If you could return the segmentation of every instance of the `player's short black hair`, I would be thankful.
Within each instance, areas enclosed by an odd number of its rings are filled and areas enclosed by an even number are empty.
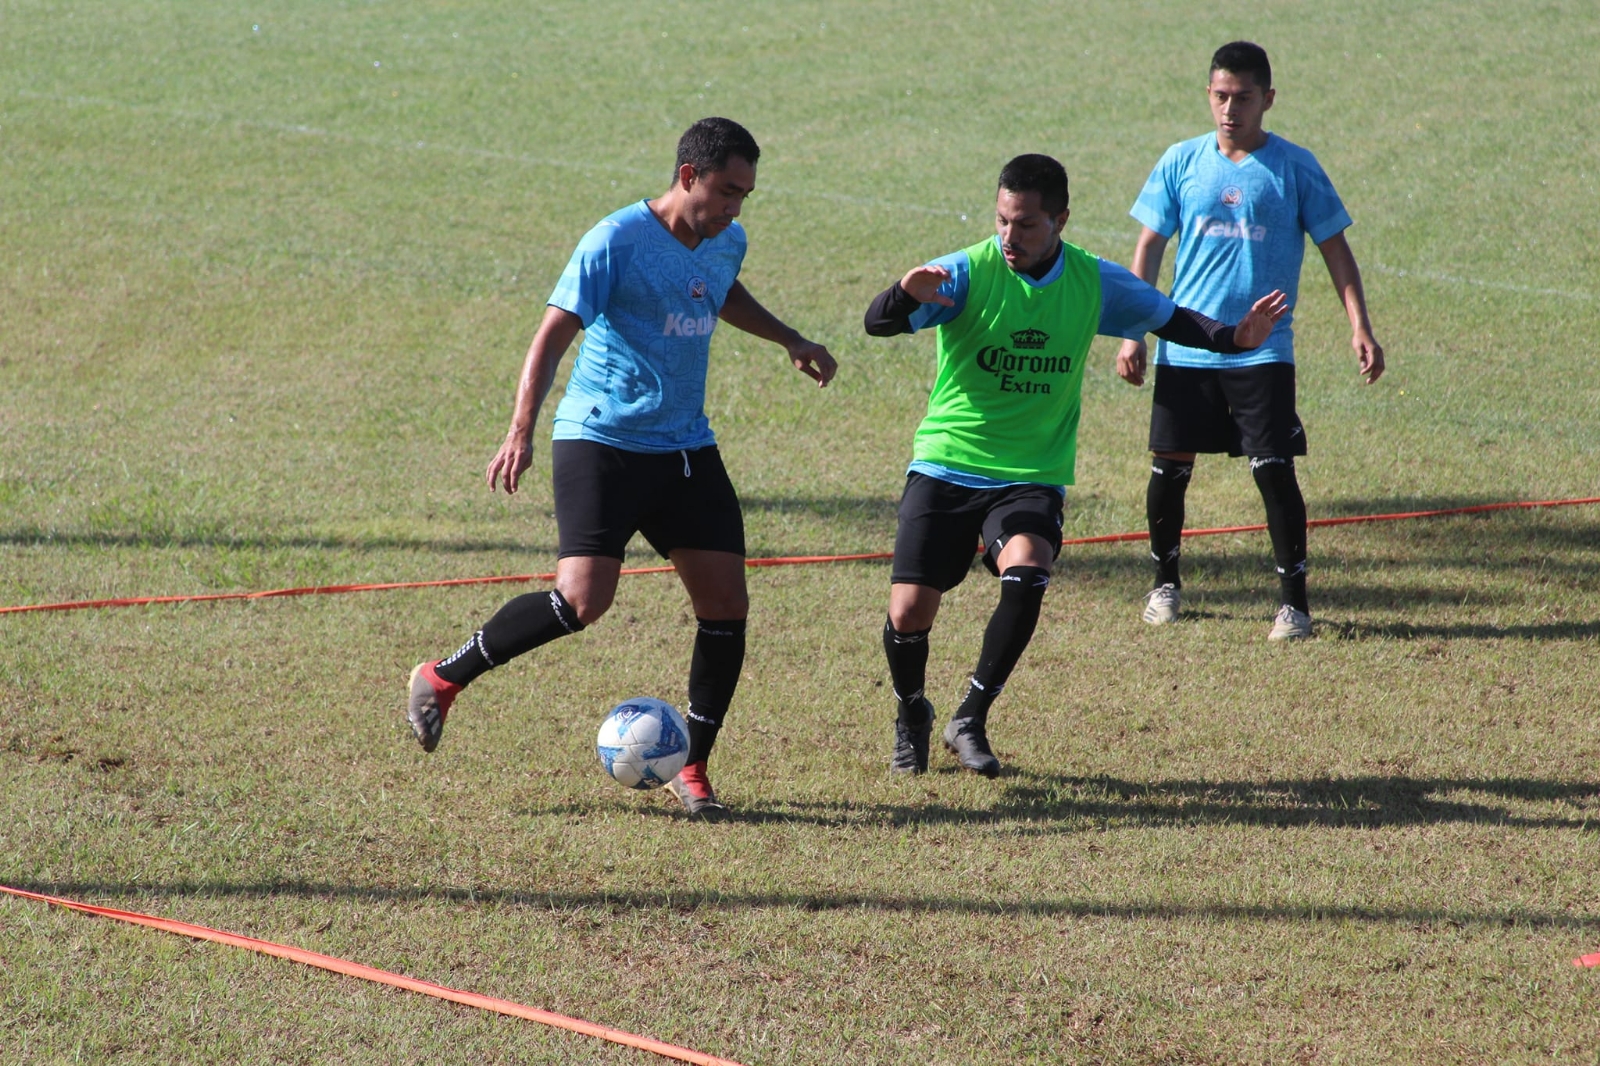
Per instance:
[[[686,163],[693,166],[698,174],[726,169],[730,157],[742,157],[753,166],[759,162],[760,149],[752,135],[742,125],[729,119],[718,117],[707,117],[698,121],[686,130],[678,142],[674,176],[675,181],[677,169]]]
[[[999,173],[998,188],[1015,193],[1038,192],[1041,207],[1048,215],[1055,216],[1066,210],[1069,204],[1069,180],[1064,166],[1054,158],[1041,154],[1024,154],[1012,158]]]
[[[1258,87],[1264,92],[1272,88],[1271,66],[1266,51],[1260,46],[1250,41],[1235,41],[1224,45],[1215,52],[1211,61],[1210,75],[1219,70],[1241,76],[1248,74],[1253,77]]]

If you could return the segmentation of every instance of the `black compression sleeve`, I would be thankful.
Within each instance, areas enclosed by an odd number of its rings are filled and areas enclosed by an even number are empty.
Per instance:
[[[1158,337],[1182,346],[1212,351],[1221,354],[1236,354],[1248,350],[1241,347],[1234,340],[1234,326],[1221,323],[1187,307],[1177,306],[1172,316],[1165,325],[1153,331]]]
[[[897,281],[873,300],[864,317],[864,327],[867,334],[874,336],[891,336],[911,332],[910,317],[922,304],[907,293]]]

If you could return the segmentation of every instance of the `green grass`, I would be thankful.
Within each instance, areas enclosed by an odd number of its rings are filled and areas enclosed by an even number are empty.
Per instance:
[[[1596,861],[1600,512],[1585,508],[1314,530],[1312,594],[1320,638],[1290,649],[1263,641],[1275,582],[1260,533],[1190,541],[1184,625],[1153,632],[1136,619],[1147,577],[1142,544],[1067,549],[1039,631],[992,722],[1007,773],[994,783],[936,769],[910,783],[885,773],[891,711],[879,641],[888,572],[878,563],[753,571],[750,653],[715,778],[740,817],[719,827],[685,822],[664,797],[620,791],[596,770],[590,742],[604,708],[638,692],[680,698],[693,621],[671,576],[630,577],[604,622],[484,678],[458,706],[440,751],[424,757],[398,719],[403,679],[416,659],[451,648],[515,589],[499,586],[0,617],[0,882],[218,926],[645,1033],[750,1063],[1511,1063],[1597,1061],[1596,976],[1569,961],[1600,946]],[[1073,175],[1072,240],[1125,261],[1137,228],[1125,211],[1164,146],[1205,129],[1204,67],[1216,43],[1250,35],[1272,51],[1280,90],[1270,126],[1315,150],[1345,196],[1389,373],[1363,388],[1321,263],[1308,257],[1299,311],[1301,401],[1313,452],[1300,468],[1313,517],[1594,495],[1600,377],[1584,346],[1600,330],[1591,226],[1600,152],[1581,132],[1596,100],[1600,24],[1584,2],[1265,4],[1211,16],[1178,4],[616,4],[61,4],[0,1],[0,604],[549,571],[555,538],[543,438],[523,493],[508,502],[481,484],[543,301],[579,234],[611,209],[664,187],[676,134],[705,113],[740,118],[764,145],[745,279],[759,297],[840,357],[840,379],[819,393],[770,348],[725,329],[715,339],[709,410],[745,503],[752,555],[882,551],[933,365],[929,339],[870,340],[858,325],[868,300],[908,266],[986,234],[995,172],[1020,150],[1057,153]],[[649,1056],[258,957],[5,899],[0,904],[0,1059],[30,1062],[644,1062]],[[1069,536],[1141,529],[1149,393],[1116,381],[1104,341],[1089,371]],[[979,574],[948,597],[936,631],[929,692],[947,710],[975,653],[995,587]],[[1192,527],[1259,522],[1260,503],[1242,466],[1204,458],[1189,502]]]

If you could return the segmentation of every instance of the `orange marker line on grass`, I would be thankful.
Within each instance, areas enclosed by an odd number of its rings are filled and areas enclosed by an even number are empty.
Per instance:
[[[450,988],[316,952],[179,921],[88,904],[0,885],[0,892],[98,916],[249,950],[351,977],[387,985],[476,1008],[515,1017],[650,1052],[668,1058],[704,1066],[742,1066],[735,1061],[498,998]]]
[[[120,598],[0,607],[0,614],[239,600],[488,584],[519,583],[554,580],[555,573],[402,582],[319,586],[247,592]],[[1319,527],[1461,515],[1513,509],[1549,508],[1600,503],[1600,497],[1558,500],[1501,502],[1446,509],[1386,514],[1346,516],[1309,520],[1308,527]],[[752,568],[891,559],[892,551],[854,554],[754,558],[746,559],[746,566]],[[1063,541],[1063,546],[1072,546],[1148,540],[1148,532],[1141,531],[1076,538]],[[1184,538],[1263,531],[1264,523],[1238,526],[1183,530]],[[631,575],[672,572],[672,566],[625,568],[620,573]]]

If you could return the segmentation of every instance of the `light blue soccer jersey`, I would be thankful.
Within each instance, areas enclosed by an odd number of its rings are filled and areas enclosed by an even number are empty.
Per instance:
[[[738,222],[691,250],[680,243],[641,200],[606,217],[581,239],[547,303],[579,316],[585,331],[566,389],[554,415],[554,440],[592,440],[630,451],[657,453],[704,447],[715,443],[704,409],[710,338],[725,299],[740,270],[748,241]]]
[[[1101,335],[1137,339],[1169,322],[1176,308],[1173,301],[1125,268],[1102,258],[1098,260],[1102,302],[1096,332]],[[952,276],[940,286],[939,292],[955,301],[949,308],[933,302],[924,304],[910,315],[910,331],[915,332],[954,321],[964,310],[970,285],[971,270],[967,252],[959,251],[935,260],[930,264],[945,268]],[[911,463],[908,472],[915,472],[968,488],[995,488],[1016,484],[919,460]],[[1017,275],[1023,282],[1035,288],[1043,288],[1062,277],[1065,260],[1063,255],[1042,280],[1023,274]]]
[[[1171,146],[1159,161],[1129,213],[1146,227],[1177,242],[1172,300],[1222,322],[1237,323],[1256,300],[1277,288],[1287,293],[1290,308],[1261,347],[1245,353],[1224,355],[1159,341],[1156,363],[1207,368],[1230,368],[1274,362],[1293,363],[1293,318],[1307,234],[1318,244],[1351,226],[1351,219],[1323,169],[1310,151],[1271,133],[1260,148],[1236,164],[1218,150],[1215,131]]]

